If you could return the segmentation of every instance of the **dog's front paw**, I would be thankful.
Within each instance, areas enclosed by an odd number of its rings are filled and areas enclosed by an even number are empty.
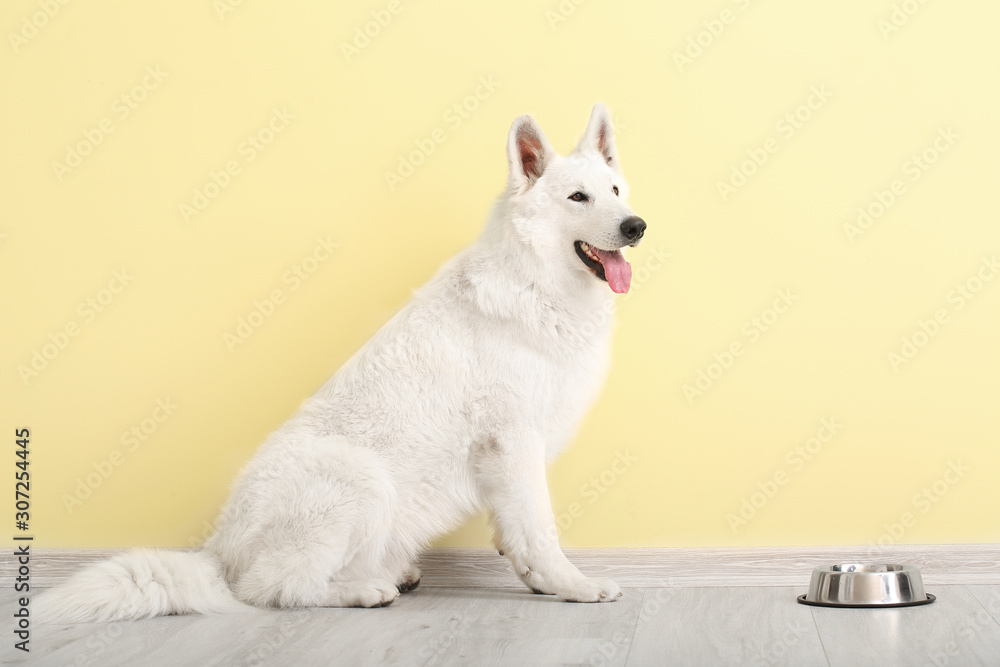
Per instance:
[[[585,578],[576,583],[568,589],[558,593],[559,597],[569,602],[609,602],[614,601],[623,594],[620,589],[613,581],[607,579]]]

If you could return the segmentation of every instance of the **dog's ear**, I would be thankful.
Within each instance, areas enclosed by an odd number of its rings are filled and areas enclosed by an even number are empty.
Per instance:
[[[609,114],[603,104],[598,103],[593,108],[585,134],[576,148],[577,152],[594,151],[601,155],[609,166],[616,170],[619,170],[614,138],[614,129]]]
[[[555,153],[533,117],[529,115],[522,115],[515,120],[509,132],[507,147],[511,186],[522,192],[531,187],[543,173]]]

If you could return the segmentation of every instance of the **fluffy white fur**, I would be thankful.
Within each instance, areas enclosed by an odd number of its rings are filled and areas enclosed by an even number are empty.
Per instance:
[[[569,440],[603,384],[608,358],[612,291],[577,257],[573,243],[578,240],[610,251],[630,244],[620,230],[621,221],[634,215],[626,203],[628,188],[619,170],[610,120],[602,105],[595,106],[584,139],[570,156],[557,156],[531,116],[516,118],[508,139],[509,182],[480,239],[450,261],[284,425],[271,435],[240,474],[211,538],[199,553],[134,550],[81,572],[37,600],[37,617],[52,622],[111,621],[180,613],[228,611],[248,606],[385,606],[420,580],[414,564],[423,547],[481,509],[491,511],[497,549],[509,558],[518,577],[532,590],[579,602],[612,601],[622,593],[611,580],[586,578],[560,550],[546,480],[546,465]],[[567,198],[578,189],[593,195],[585,205]]]

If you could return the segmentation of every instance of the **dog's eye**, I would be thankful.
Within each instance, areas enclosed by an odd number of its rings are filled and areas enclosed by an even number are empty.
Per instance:
[[[579,191],[577,191],[570,195],[569,199],[573,201],[580,202],[585,202],[589,200],[589,196]]]
[[[613,188],[612,188],[615,195],[618,196],[619,194],[619,189],[617,186],[613,186]]]

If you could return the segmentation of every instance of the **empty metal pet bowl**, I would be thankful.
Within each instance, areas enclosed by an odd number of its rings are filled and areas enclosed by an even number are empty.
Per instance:
[[[813,571],[808,593],[798,597],[798,602],[808,605],[830,607],[867,608],[914,606],[934,602],[935,596],[925,593],[920,572],[915,566],[903,564],[871,563],[866,564],[848,563],[816,567]]]

